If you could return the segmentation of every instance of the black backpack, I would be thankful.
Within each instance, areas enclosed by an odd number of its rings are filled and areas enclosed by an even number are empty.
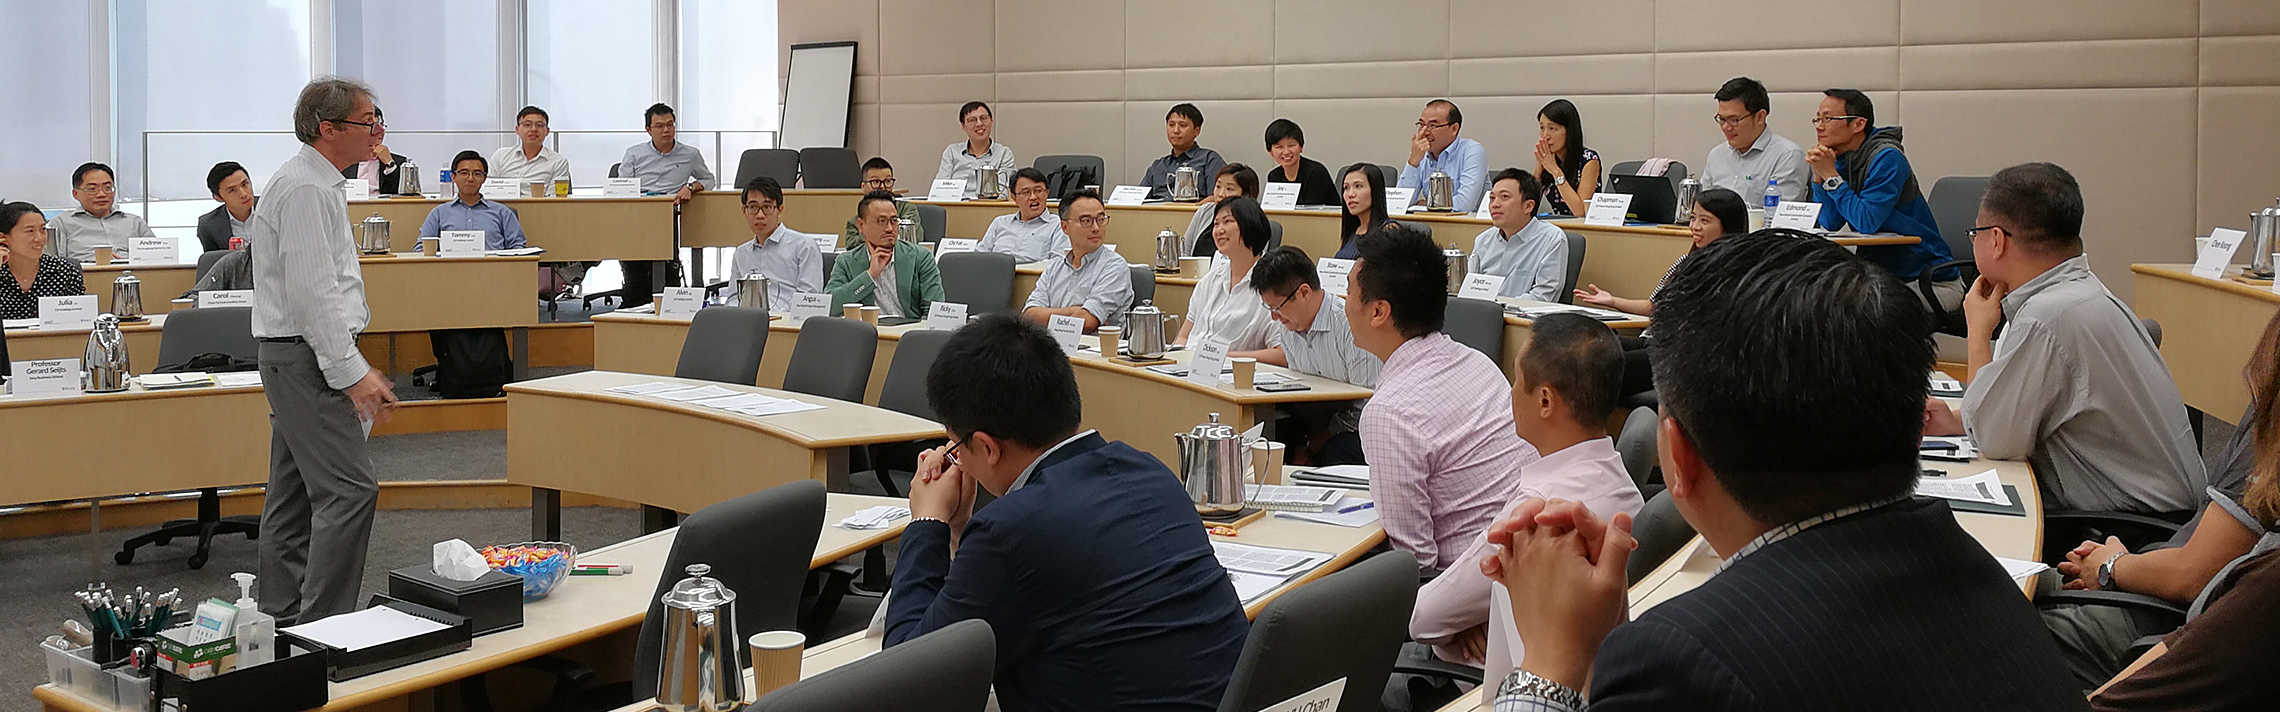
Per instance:
[[[434,330],[429,333],[436,362],[433,390],[443,398],[483,398],[502,396],[503,386],[511,380],[512,364],[507,340],[503,329],[491,328]]]
[[[1099,185],[1100,178],[1090,166],[1065,165],[1048,174],[1046,182],[1050,198],[1056,201],[1066,200],[1088,185]]]

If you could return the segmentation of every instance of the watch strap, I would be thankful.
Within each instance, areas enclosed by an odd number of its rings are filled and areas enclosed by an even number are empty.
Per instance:
[[[1497,698],[1504,699],[1518,697],[1544,700],[1571,710],[1581,710],[1585,706],[1581,692],[1567,686],[1538,676],[1525,670],[1516,669],[1499,684]]]

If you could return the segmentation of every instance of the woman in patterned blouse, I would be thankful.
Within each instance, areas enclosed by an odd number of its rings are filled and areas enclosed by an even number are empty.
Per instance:
[[[69,260],[44,254],[47,241],[46,223],[40,210],[29,202],[0,203],[0,226],[7,228],[0,238],[0,263],[6,266],[6,279],[0,279],[0,319],[19,319],[36,317],[38,313],[38,298],[45,296],[73,296],[85,293],[79,265]]]
[[[1586,208],[1599,187],[1601,166],[1599,154],[1584,145],[1584,136],[1579,114],[1573,103],[1564,99],[1555,99],[1538,112],[1539,138],[1534,150],[1539,182],[1545,186],[1544,210],[1552,215],[1573,216],[1583,214],[1576,208]]]

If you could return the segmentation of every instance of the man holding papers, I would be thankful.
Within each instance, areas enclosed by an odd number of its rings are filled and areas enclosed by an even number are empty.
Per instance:
[[[1059,345],[1042,329],[1005,315],[987,315],[953,333],[927,375],[927,396],[949,434],[950,444],[923,453],[910,492],[911,521],[903,535],[886,617],[885,645],[891,647],[958,621],[976,617],[989,623],[996,637],[996,698],[1005,710],[1214,710],[1221,699],[1249,629],[1235,592],[1176,476],[1154,457],[1079,427],[1081,405],[1071,365]],[[999,497],[986,508],[972,509],[977,485]]]

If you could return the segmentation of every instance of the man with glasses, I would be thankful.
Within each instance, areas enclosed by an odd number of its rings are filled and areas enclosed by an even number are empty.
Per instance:
[[[971,197],[978,193],[977,170],[985,167],[996,168],[1001,190],[1007,188],[1014,172],[1015,158],[1012,148],[994,142],[994,116],[990,107],[982,101],[970,101],[959,107],[960,128],[966,138],[945,147],[934,180],[958,179],[966,182],[964,196]]]
[[[743,187],[740,196],[744,216],[754,237],[735,247],[731,257],[730,279],[741,279],[748,275],[759,274],[769,278],[768,296],[772,307],[781,310],[792,304],[797,292],[819,292],[822,288],[821,252],[813,237],[784,226],[781,221],[783,193],[780,185],[771,177],[759,176]]]
[[[527,244],[517,213],[504,204],[482,198],[481,187],[489,176],[488,163],[482,155],[472,150],[459,152],[453,160],[452,179],[458,193],[455,200],[437,205],[424,220],[419,233],[422,238],[439,238],[443,231],[478,230],[484,232],[484,250],[520,249]]]
[[[1711,148],[1703,165],[1700,182],[1702,188],[1726,188],[1754,203],[1762,196],[1769,180],[1774,181],[1783,200],[1802,200],[1808,195],[1807,172],[1803,149],[1786,138],[1768,130],[1770,103],[1768,93],[1763,84],[1749,77],[1736,77],[1724,83],[1714,95],[1718,107],[1714,119],[1725,141]]]
[[[526,106],[518,112],[515,133],[519,141],[519,146],[500,147],[488,158],[493,167],[492,177],[504,179],[519,187],[532,182],[565,182],[571,180],[571,168],[567,159],[544,144],[550,133],[549,114],[537,106]]]
[[[945,299],[939,271],[932,253],[926,249],[897,239],[900,226],[892,194],[882,191],[871,191],[860,199],[856,213],[863,237],[859,248],[842,252],[834,263],[825,290],[833,296],[833,305],[860,304],[879,307],[883,317],[917,319],[927,318],[931,303]]]
[[[899,237],[902,241],[916,245],[924,242],[924,228],[916,206],[900,198],[901,191],[896,190],[896,181],[891,164],[882,157],[874,156],[861,165],[861,187],[866,192],[882,191],[896,196],[897,221],[907,221],[907,226],[899,230]],[[855,217],[850,217],[843,227],[841,246],[845,249],[854,249],[862,237]]]
[[[124,260],[128,257],[130,240],[137,237],[155,237],[143,217],[116,210],[116,185],[112,169],[101,163],[89,162],[78,167],[72,175],[73,195],[79,206],[58,216],[52,224],[58,229],[58,239],[50,241],[45,253],[84,263],[93,262],[97,246],[111,247],[117,259]]]
[[[1374,388],[1383,361],[1355,344],[1342,299],[1329,298],[1322,288],[1314,266],[1303,251],[1291,245],[1268,250],[1252,269],[1250,284],[1269,311],[1269,317],[1283,328],[1270,330],[1269,347],[1256,356],[1260,361],[1366,388]],[[1286,408],[1288,422],[1277,428],[1278,437],[1289,446],[1293,463],[1319,466],[1366,463],[1357,429],[1367,399],[1346,402],[1289,404]]]
[[[1484,148],[1475,140],[1460,137],[1462,118],[1460,107],[1445,99],[1435,99],[1425,106],[1416,124],[1406,164],[1402,169],[1395,187],[1413,189],[1412,204],[1423,205],[1427,197],[1427,178],[1435,171],[1444,172],[1453,179],[1453,210],[1469,214],[1476,210],[1485,191],[1487,174]]]
[[[401,189],[401,166],[408,162],[415,162],[410,157],[394,153],[383,143],[376,143],[370,152],[355,164],[342,169],[343,178],[363,178],[377,195],[397,195]],[[384,114],[376,112],[369,127],[379,139],[385,140],[385,127]]]
[[[1865,94],[1855,89],[1827,89],[1813,119],[1818,144],[1804,153],[1812,175],[1811,198],[1822,205],[1817,224],[1824,230],[1848,229],[1865,234],[1890,233],[1921,238],[1916,245],[1862,246],[1858,255],[1912,284],[1927,270],[1953,259],[1901,146],[1902,130],[1897,126],[1875,127],[1873,104]],[[1951,268],[1930,275],[1937,302],[1927,307],[1942,312],[1954,310],[1963,300],[1964,288],[1959,270]]]
[[[677,141],[677,118],[671,106],[657,102],[644,111],[644,121],[649,140],[630,147],[623,153],[617,175],[638,178],[640,190],[646,195],[673,195],[676,206],[685,203],[716,180],[697,148]],[[672,262],[662,261],[619,261],[624,277],[621,300],[626,307],[639,306],[650,302],[657,269]]]
[[[1045,173],[1033,167],[1026,167],[1015,172],[1012,181],[1012,199],[1017,209],[1017,213],[998,216],[992,220],[978,246],[978,251],[1011,253],[1020,262],[1034,262],[1046,259],[1067,249],[1069,245],[1059,216],[1047,210],[1048,188]]]
[[[1049,260],[1023,307],[1022,318],[1044,326],[1055,315],[1082,318],[1085,332],[1092,332],[1102,325],[1118,325],[1125,310],[1132,306],[1134,293],[1128,264],[1114,250],[1102,249],[1109,215],[1098,191],[1080,190],[1060,204],[1060,226],[1065,235],[1066,248]]]

